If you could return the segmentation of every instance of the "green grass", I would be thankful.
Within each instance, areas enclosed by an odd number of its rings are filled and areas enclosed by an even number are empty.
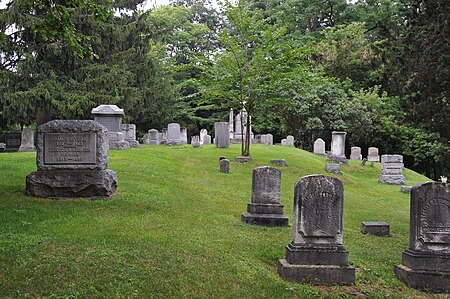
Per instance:
[[[138,149],[110,152],[110,169],[117,171],[119,183],[117,195],[111,199],[94,201],[82,199],[57,200],[31,198],[24,195],[26,175],[35,170],[35,153],[5,153],[0,155],[0,297],[62,297],[85,298],[138,297],[295,298],[362,296],[374,298],[397,297],[427,297],[432,295],[408,288],[393,276],[392,266],[401,262],[401,252],[408,247],[409,223],[409,195],[399,191],[399,186],[377,184],[380,165],[362,167],[358,162],[350,161],[350,166],[343,166],[343,176],[339,177],[345,184],[344,243],[350,253],[350,263],[357,268],[356,285],[347,287],[318,287],[287,282],[280,278],[276,271],[276,261],[285,256],[285,246],[291,241],[292,227],[270,228],[241,224],[240,216],[251,196],[251,174],[254,167],[268,164],[269,159],[286,159],[289,167],[282,167],[282,187],[281,200],[291,224],[294,184],[302,176],[324,172],[325,159],[302,150],[278,146],[270,147],[259,145],[252,146],[252,164],[231,163],[231,175],[218,173],[218,156],[225,155],[232,161],[239,153],[240,145],[232,145],[230,149],[217,149],[209,145],[195,150],[187,145],[178,147],[158,146],[142,146]],[[360,234],[361,221],[385,221],[390,223],[392,236],[385,238]],[[429,179],[405,169],[407,184],[423,182]]]

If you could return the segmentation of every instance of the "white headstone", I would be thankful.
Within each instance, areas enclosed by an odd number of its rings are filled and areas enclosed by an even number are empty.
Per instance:
[[[351,154],[350,159],[353,160],[362,160],[361,149],[360,147],[351,147]]]
[[[380,159],[379,152],[378,148],[374,147],[369,147],[368,150],[368,155],[367,160],[370,162],[380,162]]]
[[[345,144],[346,132],[342,132],[334,131],[332,133],[331,151],[331,155],[337,157],[341,157],[345,158]]]
[[[180,125],[177,123],[171,123],[169,124],[168,125],[167,132],[167,136],[168,144],[182,144],[182,139]]]
[[[325,148],[325,142],[320,138],[318,138],[314,143],[314,151],[313,149],[314,154],[321,155],[326,155]]]
[[[201,129],[200,132],[200,144],[204,144],[204,136],[208,135],[207,134],[207,130],[205,129]]]
[[[28,152],[37,150],[34,144],[34,132],[32,128],[24,128],[21,135],[21,144],[19,148],[19,151],[24,152]]]

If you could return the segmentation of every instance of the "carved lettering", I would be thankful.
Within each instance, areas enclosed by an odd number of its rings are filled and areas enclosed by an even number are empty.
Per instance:
[[[305,237],[334,237],[340,232],[341,228],[340,218],[341,220],[339,205],[339,198],[332,193],[324,192],[310,194],[302,197],[302,203],[300,207],[302,220],[300,225],[299,232],[301,234]]]
[[[44,135],[44,164],[96,164],[96,133],[48,133]]]

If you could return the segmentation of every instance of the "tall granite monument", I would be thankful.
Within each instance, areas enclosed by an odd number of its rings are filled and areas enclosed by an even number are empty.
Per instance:
[[[106,127],[108,131],[109,149],[114,150],[125,150],[130,148],[130,144],[126,141],[125,142],[125,137],[122,131],[122,118],[124,115],[124,110],[119,108],[115,105],[101,105],[97,107],[92,109],[91,113],[94,117],[94,120]]]
[[[97,122],[90,120],[55,120],[39,126],[37,140],[37,171],[26,176],[26,195],[37,197],[89,197],[93,198],[106,197],[112,196],[117,187],[117,176],[115,172],[107,169],[108,165],[108,151],[109,147],[108,136],[108,130]]]

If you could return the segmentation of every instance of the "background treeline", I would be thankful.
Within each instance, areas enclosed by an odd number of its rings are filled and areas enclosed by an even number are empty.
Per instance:
[[[218,10],[209,1],[191,0],[177,0],[166,6],[144,12],[139,9],[140,0],[86,1],[10,0],[5,9],[0,10],[0,130],[4,132],[24,126],[39,124],[53,118],[90,118],[90,110],[100,104],[116,104],[127,111],[125,122],[135,123],[142,133],[151,128],[162,128],[170,122],[178,122],[194,136],[203,127],[211,130],[215,121],[226,120],[229,108],[239,109],[243,107],[252,114],[253,132],[274,133],[276,140],[290,133],[296,137],[297,146],[311,151],[313,141],[320,136],[329,144],[332,130],[348,131],[348,144],[362,147],[377,146],[382,153],[402,153],[408,166],[435,179],[450,172],[450,1],[442,0],[368,0],[349,3],[345,0],[246,0],[227,2]]]

